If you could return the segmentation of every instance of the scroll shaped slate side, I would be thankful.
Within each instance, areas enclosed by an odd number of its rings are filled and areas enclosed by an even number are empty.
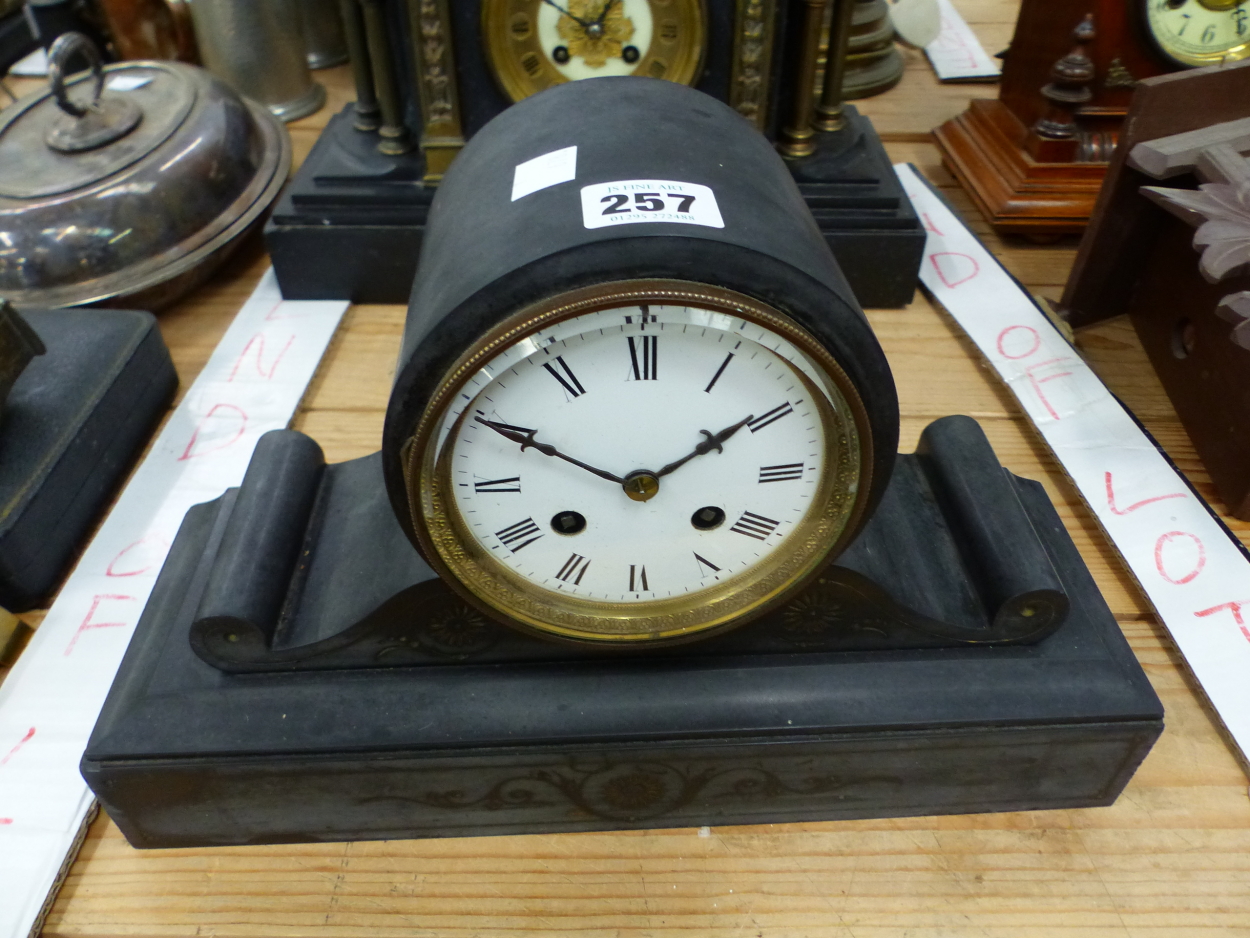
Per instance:
[[[966,566],[992,620],[995,632],[1028,633],[1032,621],[1062,620],[1068,613],[1069,603],[1055,569],[1020,502],[1007,470],[1003,469],[978,423],[966,416],[951,416],[931,423],[922,434],[917,453],[934,486],[944,516],[957,532],[956,541],[965,554]]]
[[[311,440],[281,430],[265,437],[240,491],[192,510],[212,513],[214,531],[188,553],[184,545],[195,536],[190,528],[180,533],[163,577],[186,583],[178,592],[195,612],[189,643],[202,660],[227,673],[242,673],[595,660],[624,657],[749,657],[814,652],[861,651],[1036,643],[1064,624],[1070,610],[1066,588],[1079,559],[1039,484],[1015,478],[1002,468],[978,424],[965,416],[938,420],[923,434],[920,454],[900,457],[882,504],[857,541],[809,586],[754,622],[694,644],[667,649],[626,650],[556,644],[497,624],[451,589],[412,550],[380,489],[379,454],[321,470],[320,451]],[[188,565],[210,570],[201,600]]]
[[[270,647],[290,588],[325,466],[322,450],[312,439],[296,431],[277,430],[264,434],[257,445],[230,515],[203,594],[198,606],[190,641],[198,653],[204,645],[222,641],[242,645],[253,653]]]

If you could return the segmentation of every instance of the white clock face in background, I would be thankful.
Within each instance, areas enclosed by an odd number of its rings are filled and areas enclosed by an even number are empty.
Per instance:
[[[1149,25],[1152,33],[1164,52],[1183,65],[1208,65],[1243,58],[1250,52],[1250,3],[1245,0],[1145,0]]]
[[[618,308],[582,315],[535,333],[494,358],[463,387],[455,405],[443,416],[437,446],[448,463],[447,484],[462,525],[484,552],[538,590],[613,604],[637,604],[696,594],[750,570],[783,546],[818,500],[823,475],[838,456],[826,434],[821,414],[845,405],[831,398],[811,361],[784,338],[753,322],[697,307],[652,305]],[[657,489],[644,500],[632,499],[623,484],[632,474],[649,473]],[[701,442],[706,449],[670,471],[664,468],[695,452]],[[649,487],[634,475],[634,489]],[[552,447],[568,459],[539,450]]]
[[[555,68],[568,80],[610,76],[632,75],[650,50],[654,23],[649,0],[611,0],[611,6],[602,0],[544,0],[537,8],[537,29],[540,45]],[[590,22],[592,34],[597,28],[604,35],[597,43],[578,19]],[[605,23],[597,23],[602,15]]]

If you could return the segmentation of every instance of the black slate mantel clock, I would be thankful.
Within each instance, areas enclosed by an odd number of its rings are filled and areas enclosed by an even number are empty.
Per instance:
[[[345,298],[368,302],[401,302],[407,299],[429,207],[439,181],[465,144],[492,118],[519,100],[561,83],[582,78],[629,75],[658,78],[695,87],[728,104],[778,147],[861,303],[875,307],[905,306],[912,296],[925,236],[869,121],[839,99],[845,58],[833,54],[819,95],[821,43],[845,50],[855,0],[453,0],[342,0],[358,101],[332,119],[272,216],[265,235],[283,293],[290,298]],[[562,122],[612,120],[611,106],[604,114],[561,114]]]
[[[674,83],[621,76],[562,84],[504,111],[465,145],[434,199],[378,454],[328,467],[316,442],[299,432],[278,430],[261,438],[241,486],[187,513],[83,757],[83,775],[133,845],[171,846],[722,824],[1083,806],[1113,801],[1161,729],[1161,707],[1041,486],[1004,471],[975,420],[945,416],[924,430],[916,454],[897,455],[899,412],[888,362],[781,158],[728,106]],[[517,196],[515,167],[576,147],[576,166]],[[611,113],[614,121],[566,123],[563,115]]]

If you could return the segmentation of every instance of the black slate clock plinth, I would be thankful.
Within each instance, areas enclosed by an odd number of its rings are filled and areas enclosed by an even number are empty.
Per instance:
[[[332,118],[280,200],[265,230],[266,241],[284,297],[291,299],[346,299],[367,303],[402,303],[409,299],[429,207],[437,188],[423,184],[424,163],[418,151],[399,157],[384,157],[376,151],[376,136],[355,131],[350,105]],[[920,221],[898,182],[883,146],[869,120],[847,105],[848,126],[844,131],[820,135],[818,153],[787,165],[861,306],[880,308],[904,307],[913,295],[926,236]]]
[[[42,341],[47,353],[34,358],[17,379],[0,415],[0,605],[15,612],[34,608],[48,599],[163,413],[177,386],[177,375],[153,315],[142,311],[54,309],[21,311],[23,316]]]
[[[1162,708],[1041,487],[1003,471],[974,422],[955,416],[929,426],[917,455],[900,457],[881,505],[854,545],[812,586],[769,615],[734,632],[684,646],[626,654],[546,643],[493,625],[446,588],[410,548],[386,500],[377,456],[323,468],[316,445],[298,433],[271,434],[263,440],[243,487],[187,514],[82,760],[85,778],[132,845],[162,847],[715,825],[1106,805],[1115,799],[1162,729]],[[277,503],[282,523],[253,522],[252,504]],[[226,607],[255,613],[251,623],[219,614]]]

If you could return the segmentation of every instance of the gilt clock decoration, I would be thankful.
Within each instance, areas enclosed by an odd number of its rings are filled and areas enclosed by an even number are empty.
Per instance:
[[[699,76],[705,41],[705,13],[702,0],[486,0],[482,3],[482,35],[489,64],[502,89],[514,102],[554,84],[586,78],[628,75],[661,78],[689,85]]]
[[[1180,66],[1205,66],[1243,58],[1250,54],[1250,4],[1245,0],[1145,0],[1146,17],[1150,33],[1165,56]]]

